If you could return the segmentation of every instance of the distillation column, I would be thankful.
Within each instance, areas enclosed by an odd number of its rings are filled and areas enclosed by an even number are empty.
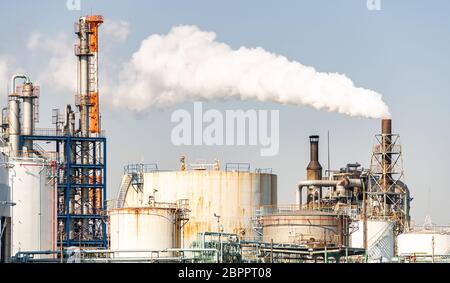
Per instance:
[[[96,137],[100,132],[98,88],[98,27],[103,21],[103,17],[98,15],[92,15],[80,18],[75,27],[75,33],[78,35],[79,41],[75,48],[78,59],[78,105],[80,114],[79,127],[80,136],[84,138],[91,137]],[[81,189],[81,214],[85,215],[89,215],[98,213],[98,202],[101,209],[103,200],[101,194],[101,190],[98,190],[94,187],[90,188],[85,186]],[[100,155],[96,147],[96,142],[82,141],[81,146],[80,160],[82,165],[87,165],[96,163]],[[90,169],[84,167],[81,171],[81,183],[85,185],[90,184],[94,184],[100,180],[101,176],[97,176],[97,171]],[[82,219],[82,227],[81,231],[83,240],[89,240],[92,236],[93,230],[88,226],[93,224],[88,216]]]
[[[16,92],[16,79],[25,79],[25,85],[31,84],[29,77],[25,75],[21,74],[14,74],[11,79],[11,88],[9,98],[8,96],[9,102],[9,122],[8,128],[9,140],[11,155],[15,157],[19,156],[19,150],[20,130],[21,132],[20,125],[20,105],[19,96]]]
[[[78,85],[79,107],[80,116],[79,125],[79,131],[82,137],[89,137],[89,103],[90,99],[89,94],[89,58],[91,55],[89,47],[89,39],[90,31],[89,24],[85,17],[81,17],[76,25],[75,32],[79,38],[79,43],[76,47],[76,54],[78,57]],[[89,190],[86,188],[81,188],[81,213],[85,215],[89,213]],[[81,151],[80,158],[83,165],[89,164],[89,143],[84,140],[81,144]],[[82,218],[82,227],[81,231],[83,239],[86,239],[85,234],[88,230],[89,223],[87,218]],[[89,174],[88,170],[82,169],[81,183],[86,184],[89,182]]]

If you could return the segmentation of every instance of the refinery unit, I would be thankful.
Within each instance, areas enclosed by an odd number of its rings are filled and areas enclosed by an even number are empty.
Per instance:
[[[310,135],[310,161],[306,169],[305,179],[298,182],[292,204],[282,205],[277,200],[277,175],[267,168],[252,169],[250,164],[242,163],[188,163],[188,157],[181,156],[179,170],[171,171],[159,170],[157,164],[130,164],[125,166],[117,196],[114,200],[106,201],[106,138],[101,128],[98,79],[98,36],[103,17],[92,15],[79,18],[75,25],[75,33],[78,40],[74,50],[78,60],[78,91],[75,97],[75,108],[68,104],[62,112],[53,109],[53,128],[38,128],[40,90],[27,74],[12,75],[7,107],[2,110],[0,185],[0,262],[389,262],[448,261],[450,257],[450,229],[426,225],[420,229],[411,225],[410,212],[411,194],[404,177],[400,136],[392,132],[392,119],[381,119],[381,132],[375,135],[375,143],[371,151],[371,164],[366,170],[357,162],[347,164],[338,170],[324,170],[319,162],[319,135]]]

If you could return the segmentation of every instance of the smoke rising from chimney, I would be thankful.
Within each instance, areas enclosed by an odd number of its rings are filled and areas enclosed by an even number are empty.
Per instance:
[[[259,47],[255,48],[242,47],[234,50],[226,44],[216,41],[216,33],[203,31],[195,26],[176,26],[167,35],[152,35],[143,41],[139,49],[123,67],[118,76],[118,86],[114,88],[110,102],[115,106],[139,112],[155,106],[160,107],[170,106],[188,100],[221,100],[229,98],[248,100],[268,101],[282,104],[300,106],[310,106],[316,109],[369,118],[390,118],[389,111],[380,94],[371,90],[356,87],[350,79],[343,74],[318,72],[312,67],[305,66],[295,61],[289,61],[286,57],[269,52]]]

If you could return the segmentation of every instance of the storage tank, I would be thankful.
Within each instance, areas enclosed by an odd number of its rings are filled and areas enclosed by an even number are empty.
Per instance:
[[[344,217],[340,217],[336,214],[311,210],[295,210],[297,211],[282,212],[262,216],[262,220],[263,242],[270,242],[286,244],[306,244],[313,247],[322,247],[326,244],[328,246],[334,246],[347,245],[346,237],[348,229],[348,219]]]
[[[53,181],[50,177],[52,168],[46,164],[44,160],[40,159],[14,158],[10,159],[9,182],[11,189],[12,200],[15,204],[12,208],[11,216],[12,218],[12,256],[21,251],[55,250],[56,246],[56,193],[53,186]]]
[[[175,247],[177,238],[176,219],[176,210],[175,206],[170,207],[164,206],[156,206],[152,207],[136,207],[118,208],[110,210],[110,246],[111,250],[162,250]],[[152,253],[134,252],[118,252],[113,256],[122,257],[150,257]]]
[[[389,221],[381,220],[367,220],[367,244],[368,248],[367,253],[369,262],[390,262],[394,256],[394,245],[395,241],[394,232],[394,223]],[[350,246],[354,248],[364,248],[364,244],[363,221],[359,220],[357,223],[358,229],[350,235]]]
[[[150,197],[154,197],[156,201],[161,202],[177,203],[178,200],[187,199],[189,203],[189,221],[184,225],[182,239],[180,247],[188,248],[197,240],[197,233],[210,231],[215,232],[220,231],[238,234],[242,236],[255,237],[252,221],[257,207],[265,205],[275,205],[277,201],[277,178],[275,174],[213,170],[187,170],[189,171],[149,172],[143,174],[143,182],[142,191],[136,190],[134,186],[129,186],[124,198],[123,207],[139,207],[146,206]]]
[[[11,249],[11,224],[10,211],[12,203],[10,189],[9,185],[8,170],[8,157],[2,152],[0,152],[0,263],[9,262]]]
[[[434,252],[434,256],[445,255],[450,255],[450,233],[446,232],[441,232],[433,230],[421,230],[423,231],[412,232],[400,234],[397,238],[397,254],[400,256],[411,255],[416,254],[421,255],[432,256]]]

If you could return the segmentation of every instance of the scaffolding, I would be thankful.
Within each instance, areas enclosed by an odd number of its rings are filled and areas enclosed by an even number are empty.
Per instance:
[[[410,200],[409,191],[404,182],[404,174],[402,152],[402,147],[400,143],[400,136],[397,134],[379,134],[375,135],[375,141],[372,152],[367,195],[369,204],[367,213],[369,218],[393,221],[395,224],[395,232],[398,234],[408,229],[410,217],[409,216],[409,204]]]
[[[102,137],[85,137],[65,135],[56,135],[52,136],[42,135],[21,135],[20,140],[21,146],[25,140],[37,141],[54,142],[56,147],[56,156],[55,161],[57,165],[57,192],[58,245],[66,247],[70,246],[91,247],[106,247],[107,242],[106,225],[106,138]],[[81,163],[81,150],[82,144],[88,144],[88,151],[89,163]],[[83,192],[87,192],[89,199],[83,203],[81,201],[81,196]],[[87,227],[83,227],[82,223],[83,221],[88,223]]]

